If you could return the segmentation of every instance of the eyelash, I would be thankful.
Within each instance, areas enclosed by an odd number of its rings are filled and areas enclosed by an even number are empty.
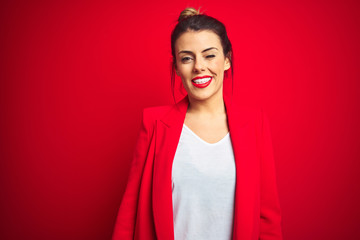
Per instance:
[[[183,62],[189,59],[191,57],[185,57],[180,60]],[[206,58],[213,58],[216,56],[214,55],[210,55],[206,56]]]

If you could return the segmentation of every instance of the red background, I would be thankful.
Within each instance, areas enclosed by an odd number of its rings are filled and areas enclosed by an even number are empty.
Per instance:
[[[224,22],[234,48],[235,90],[236,99],[244,103],[264,106],[270,120],[276,163],[280,201],[282,208],[284,238],[293,240],[314,239],[360,239],[359,217],[360,213],[359,169],[360,151],[359,76],[360,56],[359,1],[341,0],[335,1],[177,1],[82,2],[78,1],[9,1],[0,3],[0,69],[1,143],[0,147],[1,211],[1,239],[68,239],[110,239],[117,212],[127,179],[132,153],[140,124],[142,108],[172,103],[170,84],[170,33],[181,10],[188,6],[201,7],[206,13]]]

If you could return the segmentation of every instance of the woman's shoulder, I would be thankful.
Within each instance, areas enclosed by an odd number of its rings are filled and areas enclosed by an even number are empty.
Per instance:
[[[264,106],[263,106],[259,104],[254,105],[237,103],[233,103],[231,107],[232,111],[233,114],[236,119],[242,122],[252,122],[256,125],[261,128],[264,124],[267,124],[269,120],[268,116],[267,111]]]
[[[143,122],[148,124],[153,125],[156,121],[156,120],[160,119],[174,107],[175,107],[175,104],[167,104],[169,105],[164,105],[152,106],[143,108]]]
[[[254,105],[241,103],[237,102],[233,102],[231,105],[231,112],[233,112],[233,114],[239,116],[237,117],[246,118],[258,118],[261,114],[263,111],[263,107],[259,105]]]

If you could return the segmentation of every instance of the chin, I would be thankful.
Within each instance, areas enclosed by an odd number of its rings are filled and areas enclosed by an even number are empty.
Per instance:
[[[188,94],[190,98],[191,98],[195,100],[201,101],[206,100],[212,97],[214,95],[212,94]]]

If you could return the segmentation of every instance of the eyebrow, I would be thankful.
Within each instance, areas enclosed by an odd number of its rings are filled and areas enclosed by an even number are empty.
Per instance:
[[[181,51],[177,54],[183,53],[187,53],[192,54],[193,52],[187,50],[183,50]],[[212,49],[214,49],[218,50],[218,49],[214,47],[209,47],[211,48],[208,48],[202,51],[202,53],[208,51]]]

